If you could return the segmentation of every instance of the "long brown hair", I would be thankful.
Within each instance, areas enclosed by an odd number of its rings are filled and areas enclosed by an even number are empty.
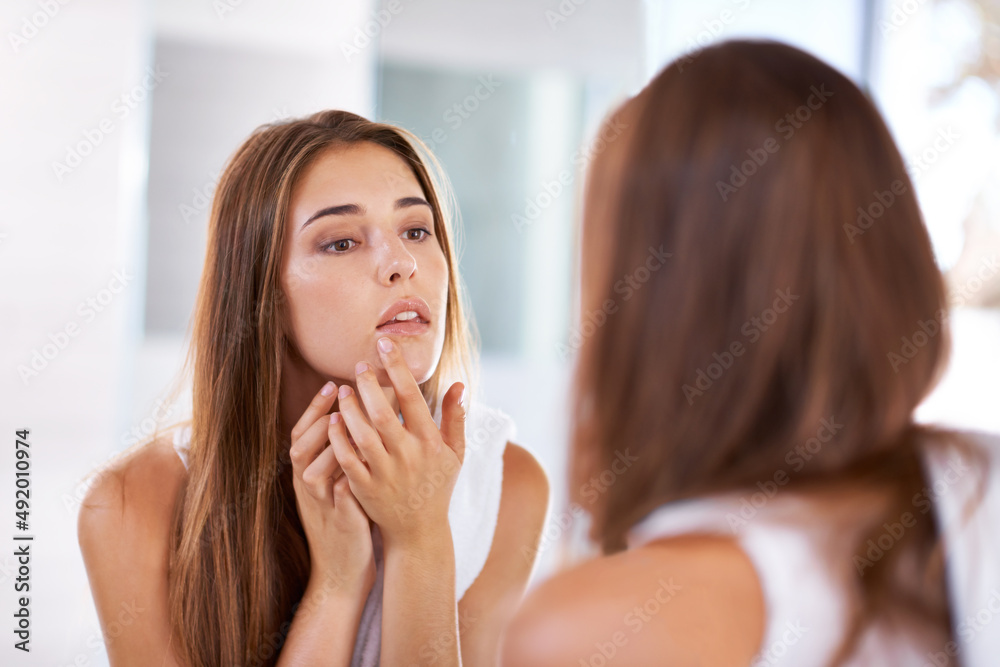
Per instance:
[[[948,354],[947,294],[904,162],[873,102],[845,76],[802,50],[770,41],[732,41],[706,48],[667,66],[647,87],[617,110],[607,123],[624,123],[629,130],[597,157],[588,176],[583,227],[585,281],[592,297],[583,306],[607,314],[582,340],[573,386],[571,495],[592,513],[591,536],[607,554],[626,548],[627,531],[650,511],[670,501],[752,488],[786,468],[792,447],[814,440],[824,420],[835,420],[835,437],[797,464],[786,488],[849,487],[860,484],[885,490],[894,500],[875,525],[898,520],[924,485],[920,446],[947,433],[913,423],[913,410],[937,381]],[[847,655],[865,622],[900,614],[948,633],[949,617],[934,513],[915,513],[917,524],[857,582],[863,598],[840,656]],[[585,480],[612,469],[617,479],[597,492]],[[615,467],[615,460],[626,448],[636,464]],[[926,577],[904,576],[913,563]]]
[[[432,414],[450,380],[464,376],[474,392],[478,376],[475,325],[464,316],[467,309],[452,242],[454,218],[449,187],[436,161],[420,140],[404,130],[336,110],[258,128],[231,158],[218,183],[210,215],[207,251],[193,318],[193,330],[182,376],[192,369],[192,408],[189,476],[175,511],[169,578],[170,617],[177,655],[191,667],[273,665],[309,576],[307,541],[297,514],[288,456],[289,434],[279,431],[279,414],[283,351],[290,342],[283,331],[284,298],[279,279],[290,198],[297,179],[320,153],[332,147],[370,141],[390,149],[410,166],[433,210],[434,231],[450,269],[444,347],[436,372],[421,387]]]

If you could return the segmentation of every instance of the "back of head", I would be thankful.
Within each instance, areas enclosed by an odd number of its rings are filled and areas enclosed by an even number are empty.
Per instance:
[[[672,500],[749,487],[788,466],[788,455],[832,422],[836,436],[795,467],[789,488],[868,481],[892,488],[903,505],[922,480],[913,410],[932,387],[947,356],[946,293],[904,162],[876,108],[861,90],[841,73],[801,50],[769,41],[732,41],[709,47],[671,64],[608,120],[626,131],[597,157],[589,174],[583,230],[583,317],[602,310],[607,320],[583,340],[575,378],[572,487],[579,501],[589,477],[608,468],[625,447],[637,462],[588,506],[594,518],[591,535],[609,552],[623,548],[628,528],[654,508]],[[872,604],[894,585],[895,555],[865,577]],[[930,518],[906,537],[919,559],[927,559],[936,533]],[[939,586],[916,596],[934,622],[942,621],[943,594]]]

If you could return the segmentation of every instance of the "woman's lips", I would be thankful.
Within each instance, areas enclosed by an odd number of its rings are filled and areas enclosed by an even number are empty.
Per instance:
[[[411,335],[419,335],[425,333],[431,329],[429,323],[415,320],[408,320],[410,321],[393,322],[377,327],[377,331],[384,334]]]

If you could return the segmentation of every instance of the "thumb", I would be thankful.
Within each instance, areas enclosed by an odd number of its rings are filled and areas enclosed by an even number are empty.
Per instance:
[[[444,441],[456,454],[460,462],[464,462],[465,446],[465,428],[467,412],[466,388],[463,383],[458,382],[452,385],[442,401],[442,426],[441,431]]]

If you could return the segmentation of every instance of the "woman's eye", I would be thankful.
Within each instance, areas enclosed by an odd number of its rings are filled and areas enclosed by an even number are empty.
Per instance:
[[[326,251],[331,251],[335,253],[343,253],[350,249],[350,247],[343,244],[356,243],[352,240],[348,239],[341,239],[333,241],[322,246],[322,249]]]
[[[339,239],[321,245],[320,247],[324,252],[328,252],[332,254],[343,254],[352,249],[356,245],[356,241],[349,239]],[[420,242],[432,235],[426,228],[414,228],[403,233],[409,235],[409,240]]]

